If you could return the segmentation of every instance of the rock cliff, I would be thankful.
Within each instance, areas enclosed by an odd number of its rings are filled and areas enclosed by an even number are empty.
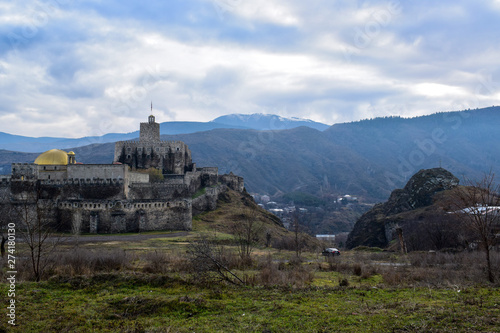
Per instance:
[[[371,210],[362,215],[356,223],[348,238],[346,245],[349,249],[361,245],[375,247],[386,247],[392,239],[392,228],[400,223],[404,223],[405,218],[403,213],[413,211],[432,205],[434,196],[439,192],[452,189],[458,186],[459,180],[450,172],[442,168],[429,169],[421,170],[413,176],[411,178],[403,189],[397,189],[392,192],[387,202],[375,205]]]

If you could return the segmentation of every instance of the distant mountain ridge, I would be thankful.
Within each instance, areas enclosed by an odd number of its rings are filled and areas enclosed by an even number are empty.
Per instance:
[[[235,126],[244,126],[248,128],[259,130],[279,130],[296,128],[302,126],[309,127],[321,131],[325,130],[331,126],[325,124],[306,119],[294,117],[288,118],[276,115],[259,113],[257,114],[232,114],[219,117],[213,120],[213,122]]]
[[[288,129],[303,126],[324,130],[330,126],[306,119],[292,118],[286,118],[273,115],[255,114],[253,115],[228,115],[217,118],[209,122],[165,122],[160,124],[160,134],[167,135],[187,134],[226,128],[237,129],[275,130],[280,129]],[[139,131],[135,131],[130,133],[111,133],[100,136],[95,136],[72,139],[53,137],[31,137],[21,136],[0,132],[0,149],[23,152],[42,152],[53,148],[64,149],[86,146],[92,144],[101,144],[119,141],[135,139],[139,137]]]

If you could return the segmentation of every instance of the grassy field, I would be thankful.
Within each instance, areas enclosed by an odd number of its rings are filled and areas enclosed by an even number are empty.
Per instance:
[[[0,331],[11,332],[500,332],[500,290],[498,286],[486,283],[479,265],[480,253],[444,254],[414,253],[404,257],[396,253],[355,251],[344,252],[340,257],[326,259],[314,251],[304,251],[298,261],[295,252],[262,247],[254,248],[252,265],[242,266],[239,262],[235,247],[230,244],[231,235],[220,233],[216,236],[217,244],[224,244],[226,262],[229,268],[246,283],[237,285],[220,280],[218,274],[201,275],[189,265],[189,245],[197,234],[186,233],[182,235],[150,233],[150,238],[121,241],[119,236],[110,236],[109,241],[91,242],[81,236],[78,246],[68,244],[61,246],[53,259],[57,264],[47,267],[47,274],[42,282],[19,281],[16,286],[16,328],[7,323],[8,288],[4,268],[0,290],[0,300],[5,307],[0,322]]]
[[[450,288],[438,289],[421,287],[413,288],[384,288],[364,286],[350,287],[310,287],[298,289],[287,288],[241,287],[219,285],[208,288],[185,283],[181,280],[165,276],[131,275],[117,273],[67,279],[55,279],[49,282],[20,284],[18,291],[18,326],[8,331],[15,332],[236,332],[498,332],[500,323],[500,293],[498,289],[473,287],[460,290]],[[1,328],[8,330],[4,319]]]

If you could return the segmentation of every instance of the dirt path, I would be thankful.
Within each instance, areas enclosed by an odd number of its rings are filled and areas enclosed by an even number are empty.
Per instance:
[[[134,242],[157,238],[166,238],[181,237],[189,235],[189,232],[185,231],[180,232],[161,234],[146,234],[124,235],[88,235],[76,237],[74,236],[63,236],[61,239],[61,243],[68,244],[77,243],[92,243],[103,242],[126,241],[132,241]]]

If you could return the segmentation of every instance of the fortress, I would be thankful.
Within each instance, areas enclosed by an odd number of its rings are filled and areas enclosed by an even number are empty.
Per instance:
[[[190,230],[192,226],[192,215],[215,209],[218,195],[230,188],[236,191],[244,192],[244,179],[232,174],[219,176],[217,167],[197,168],[196,164],[192,162],[191,153],[187,145],[180,141],[160,141],[160,127],[152,114],[146,123],[140,123],[140,136],[138,141],[120,141],[115,144],[115,152],[113,164],[85,164],[77,163],[75,153],[54,149],[40,154],[33,163],[13,163],[11,177],[3,178],[0,184],[0,206],[3,216],[12,216],[12,211],[24,210],[57,227],[58,231],[80,233],[113,233],[170,230]]]

